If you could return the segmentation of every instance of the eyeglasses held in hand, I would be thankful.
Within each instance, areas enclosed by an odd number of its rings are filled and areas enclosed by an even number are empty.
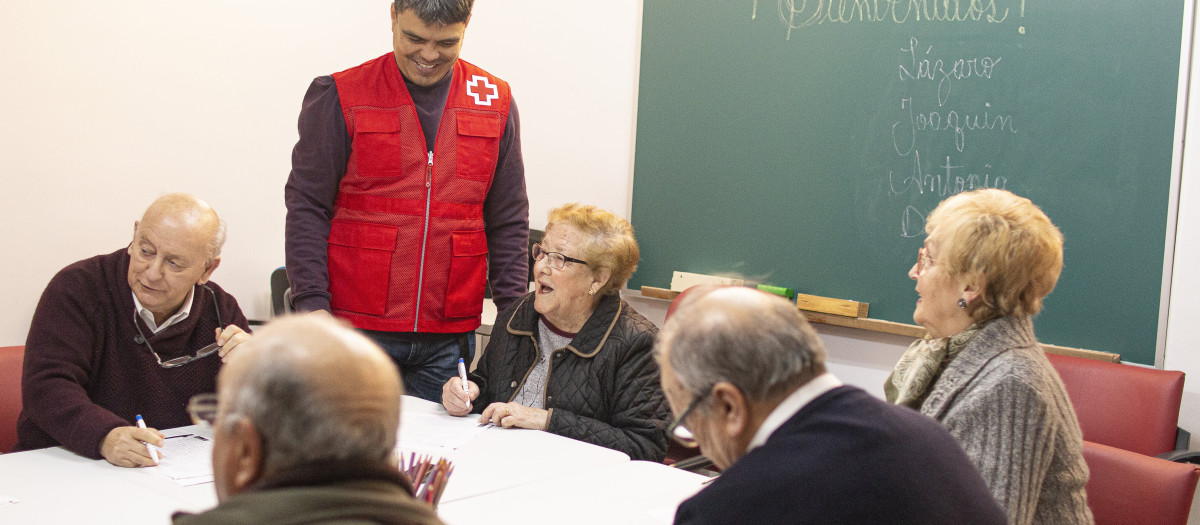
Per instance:
[[[173,368],[181,366],[216,353],[222,348],[222,344],[214,343],[207,345],[196,351],[191,355],[187,355],[163,361],[159,355],[154,350],[148,339],[144,335],[141,330],[135,314],[134,322],[138,335],[138,343],[144,343],[149,349],[154,356],[159,365],[164,368]],[[211,288],[205,285],[200,285],[210,293],[217,319],[217,326],[224,327],[219,310],[215,293]]]

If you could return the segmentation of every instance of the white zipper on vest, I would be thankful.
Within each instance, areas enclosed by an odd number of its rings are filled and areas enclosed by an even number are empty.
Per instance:
[[[428,160],[427,164],[425,185],[426,191],[426,201],[424,223],[424,230],[422,238],[422,247],[419,267],[416,309],[414,313],[414,323],[413,332],[417,332],[419,323],[420,309],[424,274],[423,273],[426,256],[426,248],[428,240],[428,234],[430,217],[431,197],[431,186],[434,151],[428,151]]]

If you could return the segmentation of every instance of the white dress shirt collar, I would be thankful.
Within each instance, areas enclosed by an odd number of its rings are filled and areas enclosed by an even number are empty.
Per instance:
[[[190,315],[190,311],[193,302],[195,287],[193,286],[178,311],[159,326],[155,323],[154,314],[142,306],[135,294],[132,294],[136,313],[142,318],[153,333],[157,333],[185,319]]]
[[[746,451],[747,453],[755,448],[764,444],[771,435],[781,426],[812,400],[829,391],[842,385],[841,381],[830,373],[826,372],[810,381],[793,392],[773,409],[756,432]]]

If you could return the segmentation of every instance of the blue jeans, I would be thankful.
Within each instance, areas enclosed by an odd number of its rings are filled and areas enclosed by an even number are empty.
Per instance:
[[[447,339],[431,341],[408,341],[390,332],[362,330],[362,332],[381,346],[399,368],[404,385],[404,393],[410,395],[440,403],[442,387],[451,377],[458,376],[457,363],[459,358],[463,357],[469,367],[475,353],[476,337],[474,331],[460,334],[446,334]],[[468,344],[468,356],[462,356],[460,341],[460,337],[466,337]]]

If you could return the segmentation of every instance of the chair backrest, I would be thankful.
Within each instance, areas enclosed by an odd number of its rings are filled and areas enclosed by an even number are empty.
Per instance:
[[[664,323],[669,320],[679,306],[692,289],[692,287],[689,287],[678,294],[669,305],[664,318]]]
[[[1084,441],[1083,455],[1091,473],[1086,488],[1088,503],[1097,525],[1135,524],[1140,525],[1183,525],[1187,523],[1197,482],[1200,478],[1200,468],[1193,464],[1172,462],[1100,444]]]
[[[272,315],[276,316],[291,312],[290,300],[287,296],[290,289],[290,284],[285,267],[282,266],[275,269],[270,276],[270,285],[272,301]]]
[[[21,382],[24,350],[24,346],[12,346],[8,347],[0,347],[0,453],[9,452],[17,442],[17,420],[22,408],[21,391]]]
[[[532,251],[533,245],[542,241],[544,237],[544,230],[530,229],[529,231],[527,257],[528,257],[528,280],[527,289],[535,282],[534,269],[534,261],[532,255]],[[485,288],[485,298],[492,298],[491,284],[490,279]]]
[[[529,283],[533,283],[535,281],[534,270],[534,262],[532,255],[532,249],[533,245],[542,241],[544,237],[544,230],[530,229],[528,245],[529,249],[527,252],[528,256],[528,279]]]
[[[1178,371],[1166,371],[1054,354],[1046,355],[1062,379],[1077,415],[1085,440],[1153,456],[1174,450],[1185,375]]]
[[[664,460],[664,464],[671,465],[701,456],[699,448],[688,448],[669,438],[668,441],[668,449]],[[664,318],[664,322],[669,319],[692,288],[687,288],[676,296],[669,305]],[[709,469],[716,470],[715,468],[710,466],[710,462],[705,462],[704,467]]]

